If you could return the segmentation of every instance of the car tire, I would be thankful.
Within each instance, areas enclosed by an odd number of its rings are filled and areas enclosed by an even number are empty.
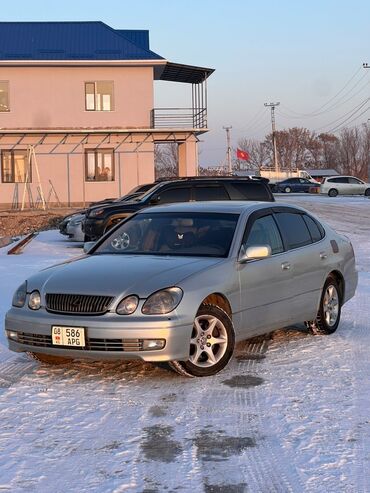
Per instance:
[[[342,294],[337,281],[333,276],[329,276],[325,282],[320,300],[320,304],[317,316],[315,320],[307,323],[308,328],[310,333],[316,335],[328,335],[333,333],[336,331],[340,321],[342,300]]]
[[[65,357],[53,355],[42,353],[28,352],[27,354],[33,359],[34,359],[40,362],[45,363],[52,365],[58,365],[65,364],[72,361],[72,358]]]
[[[228,314],[222,309],[215,305],[202,304],[195,318],[190,342],[189,357],[188,361],[173,361],[169,362],[169,366],[178,373],[184,376],[193,377],[204,377],[214,375],[223,369],[229,361],[233,353],[235,344],[235,334],[232,322]],[[224,341],[220,344],[216,341]]]
[[[292,189],[291,191],[291,187],[288,187],[288,186],[284,188],[284,193],[291,193]]]
[[[370,197],[370,188],[369,188],[365,190],[364,195],[368,197]]]
[[[336,197],[338,194],[338,190],[336,189],[330,189],[328,192],[328,196],[331,197]]]

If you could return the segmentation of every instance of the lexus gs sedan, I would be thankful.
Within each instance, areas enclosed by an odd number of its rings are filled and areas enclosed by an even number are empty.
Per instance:
[[[139,359],[152,362],[168,362],[173,369],[185,376],[210,376],[223,369],[232,356],[236,342],[286,326],[304,322],[312,334],[331,334],[338,328],[343,304],[354,296],[357,282],[354,253],[351,242],[301,208],[271,203],[222,201],[212,202],[168,204],[142,210],[118,225],[91,247],[86,255],[46,269],[29,278],[17,289],[6,317],[5,327],[10,350],[27,352],[40,361],[54,364],[66,362],[71,358],[112,359]]]

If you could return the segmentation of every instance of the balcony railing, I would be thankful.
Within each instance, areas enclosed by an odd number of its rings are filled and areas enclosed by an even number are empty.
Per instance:
[[[207,128],[207,108],[154,108],[151,112],[151,128],[182,128],[203,129]]]

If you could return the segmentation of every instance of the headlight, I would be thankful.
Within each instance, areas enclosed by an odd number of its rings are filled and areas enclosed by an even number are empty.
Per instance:
[[[105,210],[102,208],[100,209],[98,209],[90,211],[89,216],[90,217],[94,217],[104,214]]]
[[[20,286],[19,286],[15,293],[13,297],[12,304],[15,307],[23,307],[25,304],[27,292],[27,283],[26,281]]]
[[[83,220],[84,219],[74,219],[76,220],[71,220],[70,223],[71,226],[75,226],[81,224]]]
[[[127,315],[131,314],[135,311],[137,307],[139,302],[139,298],[135,295],[132,295],[125,298],[119,303],[117,307],[116,312],[121,315]]]
[[[34,291],[30,294],[28,305],[30,309],[34,310],[38,310],[41,306],[41,296],[38,290]]]
[[[150,315],[155,314],[165,314],[170,312],[174,310],[178,305],[182,299],[183,293],[181,289],[177,287],[172,287],[154,293],[147,299],[142,308],[142,313]]]

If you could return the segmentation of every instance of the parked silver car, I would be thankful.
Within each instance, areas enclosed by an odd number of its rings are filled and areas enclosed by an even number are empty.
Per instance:
[[[10,350],[31,352],[38,360],[52,363],[63,362],[67,358],[91,358],[95,359],[134,358],[156,362],[166,361],[182,375],[205,376],[214,374],[224,368],[233,353],[235,342],[285,326],[306,321],[309,330],[316,334],[331,334],[337,329],[343,304],[354,295],[357,283],[354,253],[350,241],[319,221],[302,208],[268,203],[223,201],[164,205],[143,210],[117,226],[107,234],[84,256],[44,270],[25,281],[15,293],[12,305],[6,316],[5,326]]]
[[[361,195],[370,196],[370,184],[363,181],[358,178],[351,176],[332,176],[334,177],[324,178],[320,188],[320,192],[328,195],[331,197],[336,197],[338,194],[343,195]]]
[[[71,217],[67,224],[65,229],[67,234],[68,235],[70,240],[78,242],[84,242],[84,234],[82,230],[82,222],[84,221],[85,217],[85,213],[77,213],[72,216]]]

